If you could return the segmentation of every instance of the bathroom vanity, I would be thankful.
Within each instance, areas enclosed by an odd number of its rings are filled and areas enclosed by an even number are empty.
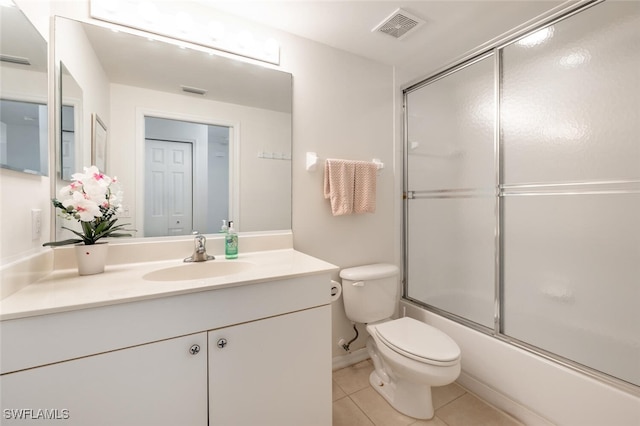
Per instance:
[[[151,281],[164,275],[156,271],[181,269],[181,260],[112,266],[102,275],[80,277],[72,270],[55,271],[50,277],[33,284],[2,300],[0,330],[2,337],[0,386],[3,424],[25,424],[16,418],[66,418],[65,424],[90,425],[326,425],[331,424],[330,278],[335,266],[290,249],[242,254],[239,260],[247,264],[238,271],[208,278]],[[215,260],[224,271],[234,270],[225,267],[226,260]]]

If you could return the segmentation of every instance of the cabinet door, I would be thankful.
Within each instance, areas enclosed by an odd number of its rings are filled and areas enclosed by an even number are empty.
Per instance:
[[[209,417],[211,426],[287,426],[291,425],[322,426],[330,425],[332,420],[331,405],[331,392],[330,305],[320,307],[221,329],[209,332]]]
[[[46,366],[4,375],[0,379],[2,415],[2,424],[32,424],[27,419],[64,419],[64,425],[155,425],[207,425],[206,350],[206,333],[200,333]],[[192,355],[190,348],[194,345],[199,345],[200,351]]]

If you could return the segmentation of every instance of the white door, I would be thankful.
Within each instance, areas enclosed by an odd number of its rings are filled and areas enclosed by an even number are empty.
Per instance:
[[[158,236],[186,235],[191,233],[193,225],[192,176],[192,143],[145,139],[145,202],[144,233],[145,237]]]
[[[63,362],[0,376],[2,419],[2,425],[43,424],[59,424],[67,426],[99,426],[180,425],[207,426],[207,342],[205,332]],[[197,344],[200,350],[190,349]]]

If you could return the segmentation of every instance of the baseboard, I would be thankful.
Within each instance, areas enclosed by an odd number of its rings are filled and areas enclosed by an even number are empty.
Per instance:
[[[333,358],[332,363],[332,368],[334,371],[343,368],[347,367],[369,358],[368,352],[366,348],[362,348],[341,356],[337,356]]]
[[[534,412],[478,380],[463,371],[457,380],[460,385],[487,402],[492,405],[508,414],[527,426],[554,426],[552,423]]]

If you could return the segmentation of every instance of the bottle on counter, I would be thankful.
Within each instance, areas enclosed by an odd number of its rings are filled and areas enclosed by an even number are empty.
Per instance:
[[[238,256],[238,235],[233,227],[233,221],[228,221],[228,229],[225,238],[225,259],[236,259]]]

